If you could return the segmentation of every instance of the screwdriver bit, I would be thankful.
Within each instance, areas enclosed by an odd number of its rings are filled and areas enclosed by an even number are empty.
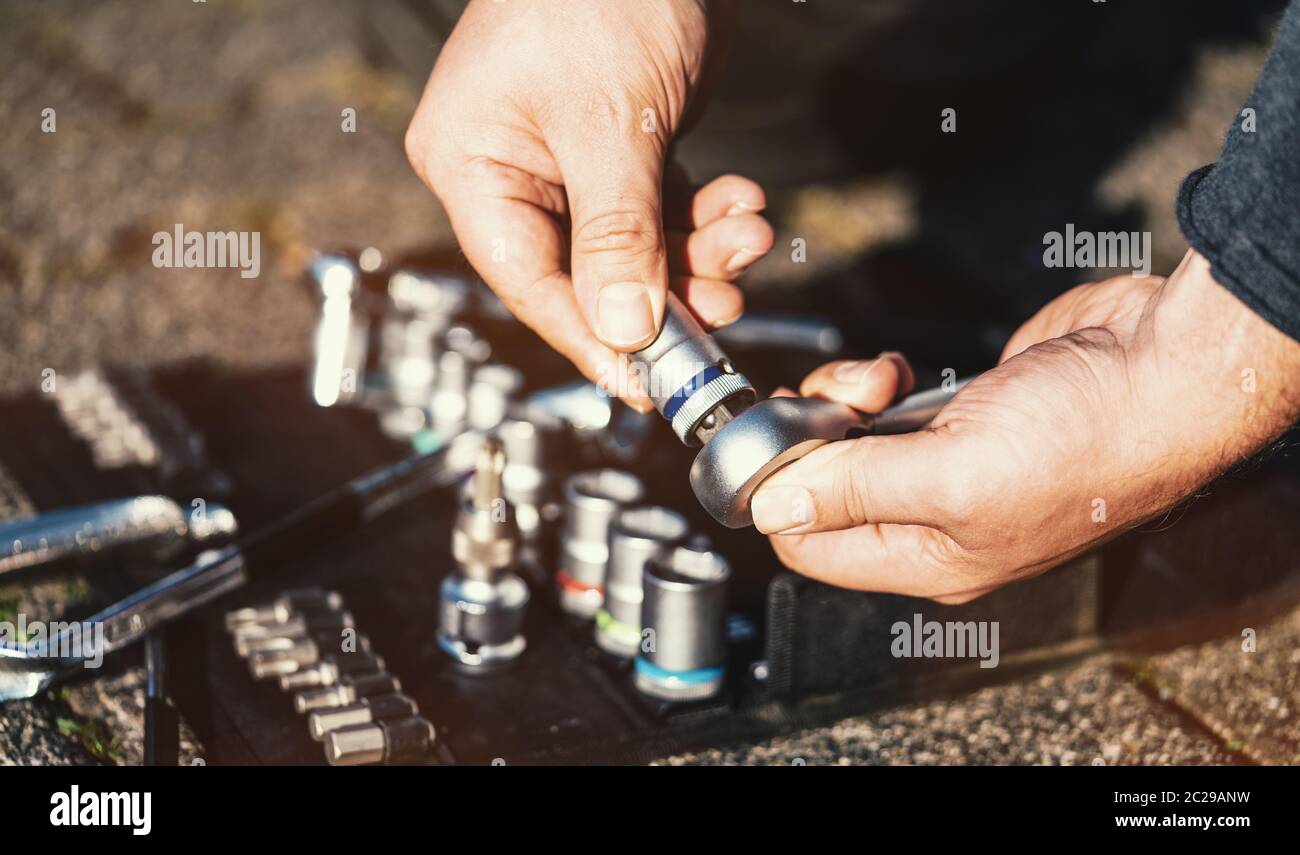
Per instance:
[[[340,675],[338,682],[334,685],[301,691],[295,695],[294,702],[295,710],[302,715],[320,709],[340,707],[356,703],[364,697],[401,691],[401,683],[396,677],[386,672],[379,671],[360,674]]]
[[[303,636],[293,638],[291,646],[279,649],[251,653],[249,657],[249,669],[254,679],[261,680],[293,673],[305,667],[314,665],[333,654],[347,652],[342,649],[344,639],[339,634],[323,633],[311,637]],[[356,634],[353,638],[357,650],[369,650],[369,640],[364,636]]]
[[[279,678],[280,688],[284,691],[290,691],[335,685],[343,675],[385,670],[386,664],[384,658],[369,651],[357,651],[349,653],[333,654],[320,662]]]
[[[342,608],[343,600],[337,592],[324,590],[318,587],[289,590],[282,593],[269,603],[233,610],[225,615],[226,628],[231,631],[244,624],[284,623],[290,619],[294,612],[316,609],[336,611]]]
[[[308,720],[311,737],[317,741],[322,741],[329,732],[350,726],[409,717],[418,715],[418,707],[412,699],[402,693],[392,693],[360,699],[357,703],[311,713]]]
[[[423,718],[413,717],[394,721],[379,721],[368,724],[355,725],[328,732],[324,739],[325,756],[330,765],[396,764],[417,761],[427,756],[435,741],[436,735],[433,725]]]
[[[295,613],[284,623],[245,623],[230,632],[237,652],[246,647],[248,640],[304,634],[312,631],[337,630],[354,627],[354,618],[349,611],[337,611],[321,610]]]

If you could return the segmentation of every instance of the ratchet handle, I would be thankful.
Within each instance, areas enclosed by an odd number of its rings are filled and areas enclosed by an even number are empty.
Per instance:
[[[943,408],[972,378],[968,377],[911,395],[876,415],[863,417],[863,432],[870,434],[896,434],[916,431],[927,427]]]

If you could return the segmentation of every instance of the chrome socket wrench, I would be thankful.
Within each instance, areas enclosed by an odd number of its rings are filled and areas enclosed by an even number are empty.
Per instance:
[[[379,671],[356,674],[343,674],[335,685],[299,691],[294,698],[294,709],[302,715],[316,710],[340,707],[356,703],[366,697],[397,692],[401,690],[400,680],[387,672]]]
[[[689,479],[698,501],[717,521],[732,529],[751,525],[750,499],[761,483],[778,470],[828,442],[871,433],[900,433],[924,428],[967,381],[913,395],[876,416],[863,415],[844,404],[809,398],[773,398],[755,402],[754,388],[733,367],[714,339],[708,335],[674,294],[669,294],[662,331],[654,343],[632,355],[635,363],[648,366],[651,399],[685,446],[703,446],[692,466]]]
[[[662,558],[650,558],[645,567],[642,619],[646,639],[635,662],[634,683],[639,691],[657,699],[674,702],[703,700],[715,695],[723,685],[726,658],[725,619],[726,584],[730,575],[729,563],[715,551],[695,545],[675,547]]]
[[[577,473],[569,478],[564,487],[565,517],[560,546],[560,566],[556,574],[557,593],[560,607],[567,613],[585,619],[594,618],[604,599],[604,587],[609,557],[608,534],[613,517],[624,507],[641,501],[646,490],[640,479],[629,473],[614,469],[601,469]]]
[[[203,515],[188,514],[173,500],[164,496],[148,495],[43,512],[31,517],[0,521],[0,576],[14,571],[42,569],[61,564],[128,559],[164,563],[173,559],[189,546],[208,546],[233,537],[238,529],[233,514],[221,505],[208,505]]]
[[[412,717],[391,721],[378,721],[368,724],[355,725],[328,732],[324,739],[325,756],[330,765],[341,766],[376,764],[395,764],[415,762],[428,757],[436,738],[433,725],[421,717]]]
[[[437,639],[440,649],[469,670],[491,669],[516,659],[527,647],[521,627],[530,596],[527,586],[513,570],[518,550],[519,533],[513,509],[504,495],[503,478],[507,466],[503,443],[496,436],[484,439],[474,473],[462,502],[452,533],[452,548],[457,567],[440,585],[439,622]]]
[[[402,693],[390,693],[361,699],[356,703],[330,709],[314,711],[308,715],[309,732],[315,741],[322,741],[328,733],[346,727],[417,716],[419,711],[415,701]]]
[[[595,640],[598,646],[614,656],[631,659],[638,653],[642,639],[643,574],[648,560],[662,556],[672,547],[683,541],[689,533],[689,524],[681,514],[667,508],[655,506],[633,506],[619,511],[610,526],[608,539],[609,549],[608,571],[606,577],[604,603],[596,616]]]

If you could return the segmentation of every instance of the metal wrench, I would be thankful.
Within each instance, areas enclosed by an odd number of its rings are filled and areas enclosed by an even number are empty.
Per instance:
[[[133,644],[158,627],[244,585],[255,576],[269,575],[279,564],[322,538],[359,527],[431,489],[452,485],[471,470],[455,441],[429,453],[415,455],[361,476],[324,495],[277,522],[218,550],[203,553],[191,564],[139,590],[83,621],[66,626],[52,638],[21,644],[0,644],[0,701],[30,697],[79,668],[92,667],[106,655]],[[85,625],[95,628],[86,639]]]

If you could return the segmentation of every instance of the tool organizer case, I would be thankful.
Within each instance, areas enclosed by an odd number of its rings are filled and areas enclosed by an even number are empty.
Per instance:
[[[439,732],[435,762],[472,764],[646,761],[669,754],[759,739],[885,706],[950,693],[1047,666],[1097,648],[1102,634],[1117,636],[1148,628],[1131,607],[1133,596],[1160,597],[1171,621],[1187,614],[1169,606],[1171,596],[1210,611],[1295,582],[1300,535],[1261,521],[1261,503],[1279,513],[1300,508],[1293,463],[1281,456],[1221,489],[1222,501],[1200,503],[1175,539],[1167,531],[1120,545],[963,606],[945,607],[919,599],[836,590],[781,571],[763,538],[751,530],[729,531],[709,521],[686,487],[689,458],[666,429],[630,467],[647,481],[650,499],[683,510],[733,564],[728,607],[735,616],[725,692],[710,702],[673,706],[650,701],[632,688],[628,666],[609,659],[592,644],[590,627],[576,624],[555,607],[548,582],[552,561],[527,580],[534,591],[525,629],[529,650],[506,671],[470,676],[456,671],[434,642],[438,583],[451,568],[450,533],[453,511],[450,490],[417,499],[357,531],[325,541],[242,590],[168,628],[173,699],[198,736],[208,763],[323,764],[323,755],[286,695],[272,684],[254,682],[232,649],[222,623],[222,612],[296,586],[321,585],[338,590],[372,644]],[[202,471],[162,472],[144,467],[103,472],[64,428],[47,396],[32,394],[8,402],[2,465],[38,510],[150,491],[169,493],[185,506],[209,489],[235,510],[244,531],[253,531],[347,480],[409,452],[383,436],[367,411],[315,408],[305,396],[305,376],[296,368],[252,374],[219,372],[197,364],[155,373],[146,383],[203,437]],[[920,612],[927,619],[999,621],[1002,661],[996,669],[980,669],[976,660],[896,659],[890,653],[892,624]],[[1227,585],[1214,565],[1248,543],[1272,556],[1253,585]],[[1181,553],[1188,571],[1158,590],[1147,566],[1152,548]],[[560,475],[602,462],[589,448],[567,448],[553,458]],[[94,582],[98,600],[121,594],[122,575],[106,572]],[[563,368],[534,361],[539,385],[550,382]],[[1195,628],[1205,633],[1213,624],[1198,619]]]

